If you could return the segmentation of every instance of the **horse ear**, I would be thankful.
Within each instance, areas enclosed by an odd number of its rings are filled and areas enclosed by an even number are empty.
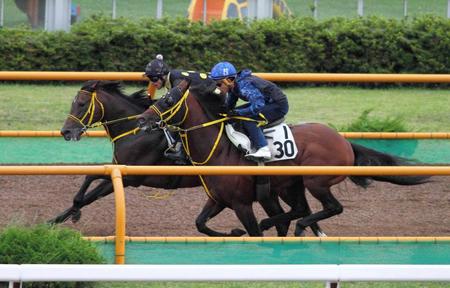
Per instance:
[[[97,85],[98,85],[100,81],[95,81],[92,85],[91,87],[93,91],[95,91],[97,87]]]

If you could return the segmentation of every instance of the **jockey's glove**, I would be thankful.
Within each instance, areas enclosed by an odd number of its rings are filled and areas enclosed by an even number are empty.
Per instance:
[[[239,116],[241,115],[236,111],[238,110],[233,109],[229,111],[228,110],[227,115],[228,117]]]

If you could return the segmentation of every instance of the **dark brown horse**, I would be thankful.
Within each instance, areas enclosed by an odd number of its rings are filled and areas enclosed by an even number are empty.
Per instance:
[[[193,161],[200,162],[204,165],[257,165],[247,160],[241,154],[222,133],[224,123],[223,110],[224,96],[207,92],[213,90],[209,87],[192,87],[188,90],[188,83],[183,81],[138,118],[140,127],[144,128],[173,125],[172,129],[180,131],[187,152]],[[243,175],[234,176],[205,176],[204,180],[213,198],[219,203],[234,210],[250,236],[262,236],[262,231],[278,223],[304,217],[297,221],[295,235],[303,235],[305,228],[342,212],[343,207],[330,191],[330,187],[343,181],[347,176],[271,176],[271,192],[276,193],[286,193],[296,200],[297,206],[287,213],[280,212],[277,216],[264,220],[258,225],[251,204],[256,201],[255,186],[255,177]],[[302,166],[405,165],[403,159],[366,148],[349,142],[333,129],[321,124],[304,124],[291,127],[299,152],[295,159],[268,163],[267,165]],[[363,187],[367,186],[369,180],[385,181],[401,185],[414,185],[424,183],[428,177],[391,176],[360,176],[349,178],[355,183]],[[307,204],[305,196],[305,187],[323,206],[323,210],[312,214]],[[206,222],[214,215],[205,208],[199,218]]]
[[[73,101],[69,115],[64,124],[61,133],[67,141],[72,140],[78,141],[84,131],[93,126],[100,125],[94,123],[102,123],[114,145],[114,156],[113,163],[128,165],[174,165],[174,161],[163,156],[167,146],[167,140],[163,131],[159,129],[150,133],[146,133],[137,128],[137,123],[133,116],[143,112],[153,103],[143,93],[136,93],[130,96],[125,96],[121,90],[119,82],[105,81],[87,81],[83,86]],[[72,221],[78,221],[81,215],[81,208],[113,192],[113,188],[110,177],[102,175],[96,176],[87,176],[79,191],[74,198],[72,206],[50,221],[54,223],[61,223],[72,217]],[[132,186],[137,187],[142,185],[152,187],[170,189],[182,187],[195,187],[201,185],[199,178],[195,176],[138,176],[128,175],[123,177],[124,186]],[[212,236],[239,236],[246,233],[240,229],[234,229],[229,233],[223,233],[212,230],[205,226],[202,221],[196,221],[199,232]],[[209,200],[205,208],[214,216],[221,212],[226,207],[218,203]],[[278,235],[285,236],[288,228],[288,222],[277,226]],[[102,179],[101,183],[86,194],[86,193],[93,180]],[[285,196],[285,202],[291,205],[295,205],[295,200]],[[276,213],[271,211],[269,206],[265,211],[273,217]],[[321,234],[318,226],[314,233]]]

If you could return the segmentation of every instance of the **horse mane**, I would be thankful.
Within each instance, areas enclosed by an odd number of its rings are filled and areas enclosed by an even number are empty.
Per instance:
[[[190,86],[190,91],[194,97],[198,100],[200,104],[207,114],[209,119],[217,119],[220,113],[226,113],[225,104],[222,99],[218,95],[213,93],[216,88],[216,84],[214,80],[208,78],[200,83]]]
[[[146,109],[153,104],[154,101],[147,96],[144,89],[135,92],[128,96],[128,95],[124,94],[123,90],[123,86],[120,81],[98,80],[89,80],[84,83],[81,90],[86,90],[92,92],[97,89],[100,89],[110,94],[116,95],[123,98],[132,103],[142,108]]]

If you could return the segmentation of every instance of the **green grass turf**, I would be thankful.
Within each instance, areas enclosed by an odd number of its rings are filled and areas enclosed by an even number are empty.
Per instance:
[[[450,128],[450,89],[404,88],[367,89],[356,87],[335,87],[283,88],[284,92],[289,96],[290,109],[287,119],[288,123],[311,122],[319,122],[333,125],[338,128],[346,125],[357,118],[364,110],[373,109],[370,115],[376,117],[401,117],[411,131],[438,132],[448,132]],[[0,100],[0,130],[59,130],[62,126],[65,119],[70,109],[71,103],[77,92],[81,88],[81,84],[59,85],[25,84],[19,83],[15,84],[3,83],[0,86]],[[128,85],[124,91],[129,94],[144,86]]]

